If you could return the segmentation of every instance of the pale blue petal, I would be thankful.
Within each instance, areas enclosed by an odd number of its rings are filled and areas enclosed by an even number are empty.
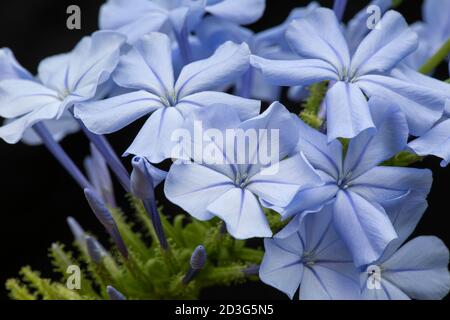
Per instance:
[[[54,139],[58,142],[62,140],[68,135],[79,131],[80,127],[78,123],[67,110],[59,119],[43,120],[44,124],[52,135]],[[42,144],[42,141],[32,128],[28,128],[24,133],[22,138],[22,142],[29,145],[38,145]],[[14,119],[6,119],[4,124],[14,121]]]
[[[182,127],[184,119],[180,111],[172,107],[158,108],[149,118],[141,129],[133,142],[123,155],[135,155],[147,158],[151,163],[159,163],[166,159],[171,158],[178,142],[173,136],[175,134],[176,130]]]
[[[340,191],[337,196],[334,206],[333,219],[336,230],[350,251],[353,257],[355,265],[359,267],[369,264],[379,259],[388,244],[397,237],[396,233],[391,222],[382,207],[375,206],[354,192]]]
[[[46,120],[52,119],[56,118],[59,112],[60,108],[60,102],[54,102],[47,105],[38,108],[4,125],[0,129],[0,138],[6,142],[12,144],[14,144],[21,140],[24,133],[35,124],[41,121]]]
[[[204,220],[209,220],[214,216],[207,210],[207,206],[229,190],[235,187],[230,179],[222,174],[204,166],[193,163],[179,164],[175,163],[171,167],[165,181],[164,191],[168,200],[182,208],[197,219]]]
[[[137,91],[113,97],[108,99],[85,103],[76,105],[74,112],[75,116],[80,119],[90,131],[99,134],[108,134],[119,130],[145,115],[150,113],[159,108],[165,108],[159,97],[145,91]]]
[[[163,7],[152,1],[142,0],[133,1],[132,6],[128,0],[110,0],[100,8],[100,12],[99,21],[100,29],[113,30],[126,35],[131,43],[137,40],[143,35],[153,31],[159,31],[168,18],[168,13]]]
[[[71,57],[71,53],[67,54],[61,54],[49,57],[41,61],[38,67],[38,76],[41,82],[47,87],[62,93],[66,90],[67,80],[66,82],[68,69]]]
[[[290,154],[295,151],[298,141],[298,132],[295,120],[296,116],[291,113],[279,102],[274,102],[265,112],[258,116],[242,123],[239,127],[239,133],[253,132],[258,135],[258,143],[251,143],[239,144],[236,149],[237,162],[247,169],[243,170],[250,176],[257,172],[260,165],[265,166],[276,163]],[[249,167],[252,167],[250,171]]]
[[[305,124],[301,119],[297,119],[297,123],[299,130],[299,140],[297,150],[302,152],[313,166],[313,167],[322,171],[337,180],[342,172],[342,159],[343,151],[341,143],[338,141],[327,142],[327,136]]]
[[[296,235],[288,239],[282,240],[274,239],[276,240],[264,239],[265,253],[260,269],[259,276],[261,281],[285,293],[292,299],[299,286],[302,281],[303,271],[304,270],[303,265],[300,261],[303,249],[302,247],[302,243],[298,241],[298,236]],[[297,244],[296,249],[291,248],[293,244]]]
[[[4,80],[13,79],[17,79],[32,80],[33,76],[24,68],[18,63],[12,51],[8,48],[0,48],[0,81]]]
[[[181,72],[176,83],[175,88],[177,96],[180,99],[188,95],[199,92],[214,89],[233,82],[247,70],[249,66],[250,51],[247,44],[244,43],[240,45],[230,42],[226,42],[216,50],[212,56],[206,59],[194,62],[184,67]]]
[[[174,77],[171,56],[171,45],[170,40],[166,35],[159,33],[152,33],[145,36],[135,43],[134,47],[122,56],[119,64],[114,74],[113,79],[118,85],[127,88],[138,89],[143,89],[160,96],[164,96],[173,95]]]
[[[418,224],[428,206],[427,202],[424,196],[416,193],[417,192],[412,192],[406,197],[392,201],[384,202],[383,205],[397,233],[398,237],[389,244],[383,255],[378,262],[383,262],[392,256],[392,255],[407,239],[413,232]]]
[[[297,154],[274,164],[269,167],[265,168],[249,179],[249,183],[246,188],[251,191],[262,199],[277,206],[285,207],[290,203],[298,191],[303,188],[320,185],[322,182],[319,176],[307,161],[302,154]]]
[[[226,224],[228,232],[236,239],[246,239],[256,237],[270,237],[273,235],[266,217],[257,198],[248,190],[234,187],[224,194],[209,205],[207,209],[210,213],[221,218]]]
[[[119,62],[121,48],[125,42],[125,37],[117,33],[108,31],[99,31],[94,33],[91,37],[86,37],[81,40],[70,54],[67,68],[66,90],[70,93],[85,99],[89,99],[94,97],[98,86],[108,81],[112,73]]]
[[[330,89],[328,91],[325,98],[325,102],[327,113],[327,129],[328,141],[330,142],[338,138],[353,138],[363,131],[370,128],[374,128],[374,124],[372,118],[366,98],[362,92],[356,84],[339,81]]]
[[[418,39],[416,34],[409,28],[407,23],[403,17],[396,11],[388,11],[379,22],[379,29],[375,28],[361,43],[352,58],[350,69],[351,76],[358,76],[375,72],[380,72],[384,73],[389,71],[399,63],[404,58],[414,51],[418,45]]]
[[[450,289],[450,275],[448,270],[449,256],[449,251],[443,242],[439,238],[427,236],[415,238],[400,248],[390,259],[383,263],[383,267],[385,270],[381,275],[395,285],[413,299],[418,299],[435,300],[444,298],[448,293]]]
[[[332,10],[325,8],[318,8],[304,18],[293,21],[288,28],[286,35],[287,40],[294,51],[304,58],[315,59],[319,59],[327,62],[334,67],[336,73],[340,73],[348,69],[350,62],[350,56],[348,47],[338,22],[336,16]]]
[[[432,172],[427,169],[423,169],[392,167],[375,167],[359,177],[349,182],[349,187],[352,192],[357,193],[367,199],[378,203],[386,201],[390,201],[404,197],[412,191],[414,191],[424,196],[428,194],[431,188],[432,180]]]
[[[267,82],[274,85],[285,86],[310,85],[311,84],[327,80],[337,80],[338,77],[331,65],[324,61],[311,59],[303,60],[271,60],[252,55],[250,59],[252,66],[260,71]]]
[[[399,106],[406,115],[411,135],[419,136],[423,134],[431,128],[442,116],[446,101],[444,96],[428,88],[403,81],[390,77],[374,75],[367,75],[359,78],[357,84],[364,92],[367,96],[380,96]]]
[[[327,263],[319,263],[309,268],[305,268],[303,276],[303,280],[300,287],[300,300],[358,300],[360,297],[360,292],[358,279],[358,275],[352,263],[341,263],[337,262]]]
[[[371,30],[368,28],[367,23],[370,17],[373,16],[373,12],[371,9],[368,13],[368,6],[367,6],[356,14],[348,23],[347,29],[346,36],[350,49],[351,53],[354,53],[361,42]],[[380,8],[381,14],[384,14],[392,5],[392,0],[372,0],[369,5],[374,5]]]
[[[0,116],[7,118],[14,118],[28,113],[39,108],[47,105],[61,102],[56,91],[50,89],[37,82],[29,80],[20,80],[5,80],[0,82]]]
[[[391,73],[394,77],[410,83],[426,87],[433,91],[437,91],[442,95],[446,96],[447,100],[445,111],[446,115],[450,117],[450,84],[431,77],[425,75],[405,65],[402,65],[392,71]]]
[[[265,0],[224,0],[220,1],[209,1],[213,3],[208,5],[204,8],[208,13],[233,22],[239,24],[245,25],[250,24],[257,21],[263,15],[265,8]]]
[[[450,162],[450,120],[446,120],[436,125],[436,126],[419,138],[409,143],[409,147],[416,153],[421,156],[432,155],[436,156],[443,159],[440,166],[446,167]]]
[[[179,101],[176,107],[185,114],[196,108],[208,107],[215,104],[219,104],[228,106],[236,111],[242,121],[247,120],[256,116],[260,113],[261,102],[257,100],[249,99],[244,98],[221,92],[207,91],[196,93],[186,96]]]
[[[392,157],[405,148],[408,140],[409,132],[406,119],[401,109],[391,102],[381,98],[374,97],[369,100],[369,107],[371,111],[373,121],[376,127],[376,131],[370,130],[363,131],[356,137],[350,141],[344,164],[344,175],[351,175],[352,178],[356,178],[386,160]]]
[[[381,278],[380,284],[380,288],[376,288],[370,289],[367,286],[367,282],[368,280],[366,275],[363,275],[363,286],[362,299],[365,300],[411,300],[406,294],[393,284],[387,280]]]

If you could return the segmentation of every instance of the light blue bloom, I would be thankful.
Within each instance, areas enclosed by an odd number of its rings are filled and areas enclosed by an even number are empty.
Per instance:
[[[358,267],[376,260],[380,257],[389,242],[396,238],[396,233],[383,208],[383,203],[404,197],[414,191],[425,197],[431,188],[432,178],[431,170],[377,166],[382,162],[390,158],[405,148],[408,136],[408,130],[404,115],[393,103],[380,98],[371,98],[368,103],[377,130],[369,129],[361,133],[350,142],[344,159],[342,143],[337,140],[329,144],[325,135],[309,127],[299,120],[299,147],[306,157],[321,176],[325,185],[301,190],[288,207],[280,211],[284,218],[296,215],[279,236],[287,236],[297,231],[302,220],[307,214],[319,211],[325,204],[332,203],[334,207],[334,214],[333,218],[335,227],[352,254],[355,263]]]
[[[319,6],[316,2],[312,2],[307,7],[297,8],[293,9],[287,19],[281,24],[258,33],[229,21],[210,16],[205,18],[197,28],[197,35],[202,45],[196,49],[205,52],[214,50],[226,41],[232,41],[236,43],[240,43],[244,42],[248,44],[252,54],[269,59],[292,59],[296,58],[296,54],[292,52],[285,38],[285,33],[290,23],[294,20],[306,16]],[[241,78],[236,85],[236,94],[248,98],[254,98],[271,102],[280,98],[281,87],[271,85],[265,82],[260,72],[256,69],[250,68]],[[295,95],[293,90],[290,90],[290,97],[295,97],[295,101],[304,96]]]
[[[450,21],[449,17],[450,11],[450,0],[424,0],[422,11],[424,21],[415,23],[411,26],[415,32],[419,35],[419,45],[418,49],[406,58],[405,62],[414,69],[418,69],[430,58],[436,53],[439,49],[450,37]]]
[[[333,10],[319,8],[303,19],[298,19],[291,23],[286,35],[291,47],[304,59],[296,60],[270,60],[252,56],[251,64],[262,71],[267,81],[277,85],[306,85],[327,80],[331,81],[333,85],[328,91],[325,100],[328,141],[332,141],[339,137],[352,138],[368,128],[374,128],[374,123],[370,113],[366,97],[381,96],[390,100],[400,107],[406,116],[411,134],[419,136],[427,131],[441,118],[445,103],[445,96],[422,86],[409,83],[394,78],[388,73],[417,48],[417,35],[409,29],[403,17],[395,11],[388,11],[380,21],[381,28],[375,29],[367,35],[352,56]]]
[[[100,92],[99,86],[106,85],[119,60],[120,50],[125,41],[124,37],[116,33],[108,32],[98,32],[89,37],[83,38],[71,53],[60,55],[43,60],[39,66],[38,81],[31,79],[8,79],[0,82],[0,116],[9,119],[14,119],[0,128],[0,137],[9,143],[16,143],[22,138],[26,130],[41,121],[54,119],[59,120],[67,115],[67,110],[77,103],[95,98]]]
[[[414,230],[427,207],[426,200],[413,194],[404,201],[391,203],[386,209],[397,232],[399,238],[390,243],[382,257],[361,272],[361,287],[363,299],[380,300],[400,300],[411,299],[430,300],[441,299],[447,295],[450,289],[450,277],[448,269],[449,257],[449,252],[443,242],[436,237],[422,236],[403,244]],[[375,275],[369,272],[374,271]]]
[[[166,197],[199,220],[208,220],[216,216],[221,218],[226,224],[229,233],[236,238],[243,239],[254,237],[267,237],[273,235],[260,203],[263,200],[276,203],[280,207],[286,206],[302,187],[321,184],[321,180],[300,152],[295,152],[298,136],[294,120],[296,116],[288,112],[282,104],[275,102],[263,114],[241,123],[238,114],[227,106],[220,105],[206,109],[201,109],[191,114],[193,120],[187,121],[189,128],[194,120],[203,122],[205,141],[192,141],[194,151],[191,156],[192,161],[176,162],[170,168],[165,184]],[[261,134],[257,141],[247,144],[245,151],[235,146],[235,137],[254,129]],[[268,156],[270,161],[262,162],[261,153],[271,147],[272,152]],[[231,130],[231,137],[223,141],[217,135],[229,137],[227,130]],[[271,141],[272,137],[278,140],[268,146],[266,142]],[[220,161],[210,161],[219,156]],[[275,143],[279,150],[272,149]],[[200,153],[196,150],[200,144]],[[186,146],[184,150],[192,150]],[[212,146],[216,150],[210,152]],[[208,129],[213,129],[208,135]]]
[[[180,34],[184,29],[188,31],[199,22],[202,16],[207,13],[239,24],[249,24],[254,22],[262,16],[265,8],[265,0],[109,0],[106,4],[102,6],[100,14],[100,29],[115,30],[128,36],[129,41],[133,43],[146,34],[157,31],[164,32],[168,34],[176,33]]]
[[[333,205],[327,205],[319,213],[306,217],[301,224],[298,231],[284,239],[277,238],[264,240],[265,248],[265,253],[259,273],[260,278],[263,282],[285,292],[292,300],[299,287],[300,288],[299,299],[304,300],[355,300],[360,298],[359,274],[353,263],[351,256],[344,244],[334,230],[333,221]]]
[[[238,111],[240,118],[244,120],[258,114],[260,109],[260,101],[245,99],[221,92],[209,91],[226,84],[231,83],[248,69],[250,52],[246,44],[239,45],[229,42],[222,45],[210,58],[191,63],[183,68],[177,80],[175,81],[172,65],[170,40],[166,35],[159,33],[152,33],[140,39],[129,52],[123,55],[118,67],[113,77],[114,81],[120,86],[136,90],[130,93],[117,96],[108,99],[77,105],[75,109],[75,116],[80,118],[89,130],[98,134],[105,134],[114,132],[119,130],[141,117],[151,114],[132,144],[127,150],[125,154],[133,154],[145,158],[154,163],[160,162],[170,157],[173,149],[177,142],[172,140],[171,136],[174,131],[182,126],[185,118],[191,111],[218,103],[226,104]]]
[[[7,48],[2,48],[0,51],[0,82],[3,80],[23,80],[38,81],[24,68],[18,63],[11,50]],[[60,141],[66,136],[79,130],[78,124],[68,112],[64,112],[60,119],[56,120],[47,120],[43,122],[49,130],[56,141]],[[24,131],[22,139],[23,142],[29,145],[37,145],[42,144],[42,141],[31,128]],[[15,121],[15,117],[11,119],[5,119],[4,125]]]

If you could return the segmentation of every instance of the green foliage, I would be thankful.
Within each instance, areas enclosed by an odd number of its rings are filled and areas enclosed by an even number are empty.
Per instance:
[[[133,198],[129,198],[135,210],[135,226],[119,209],[111,209],[123,239],[129,250],[129,259],[124,259],[114,247],[110,252],[105,252],[101,260],[96,263],[88,255],[85,244],[75,243],[73,252],[66,251],[63,245],[54,243],[49,250],[49,254],[55,274],[60,276],[58,280],[46,279],[29,267],[21,268],[19,279],[11,279],[5,284],[12,299],[23,300],[45,299],[50,300],[90,300],[107,299],[106,286],[111,285],[122,293],[128,299],[197,299],[202,289],[213,286],[225,286],[250,280],[243,272],[244,268],[260,263],[263,255],[261,250],[248,247],[244,241],[236,240],[226,233],[221,222],[215,219],[208,222],[192,220],[183,215],[177,215],[171,223],[164,215],[160,215],[170,246],[170,250],[164,250],[160,247],[151,221],[141,202]],[[201,244],[206,248],[207,262],[205,266],[192,281],[185,285],[181,282],[189,267],[190,257],[195,248]],[[71,274],[67,273],[68,267],[74,265],[79,266],[81,271],[80,290],[69,290],[66,284]]]
[[[311,85],[308,90],[310,92],[309,96],[303,105],[303,110],[300,114],[300,118],[306,123],[315,129],[319,129],[321,126],[323,121],[317,116],[320,109],[321,104],[326,93],[328,88],[328,82],[322,82]]]
[[[404,151],[399,153],[392,158],[384,162],[382,165],[385,166],[406,167],[417,162],[423,161],[423,157],[418,156],[412,153]]]

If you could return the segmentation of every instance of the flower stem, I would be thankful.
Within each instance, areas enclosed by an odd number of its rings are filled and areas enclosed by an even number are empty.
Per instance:
[[[338,21],[342,21],[342,20],[345,10],[347,4],[347,0],[335,0],[334,2],[333,9],[338,19]]]
[[[41,139],[46,147],[65,169],[73,178],[79,185],[83,190],[87,188],[92,189],[92,187],[86,178],[59,144],[53,137],[45,125],[41,122],[34,125],[33,128],[36,133]]]
[[[130,193],[130,177],[128,172],[116,154],[107,140],[104,136],[95,134],[88,130],[81,120],[76,118],[83,132],[94,145],[102,155],[118,179],[120,183],[126,192]]]
[[[164,229],[162,225],[158,210],[157,209],[156,204],[154,201],[144,200],[143,203],[146,210],[149,214],[151,218],[152,223],[160,244],[161,248],[166,251],[170,248],[169,247],[167,240],[165,236]]]
[[[419,69],[419,72],[423,74],[428,74],[432,72],[450,53],[450,37],[435,54]]]

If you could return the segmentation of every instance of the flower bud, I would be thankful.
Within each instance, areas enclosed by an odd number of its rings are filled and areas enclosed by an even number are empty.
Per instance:
[[[113,287],[114,286],[108,285],[107,288],[107,293],[109,297],[110,300],[126,300],[125,296],[120,292]]]

